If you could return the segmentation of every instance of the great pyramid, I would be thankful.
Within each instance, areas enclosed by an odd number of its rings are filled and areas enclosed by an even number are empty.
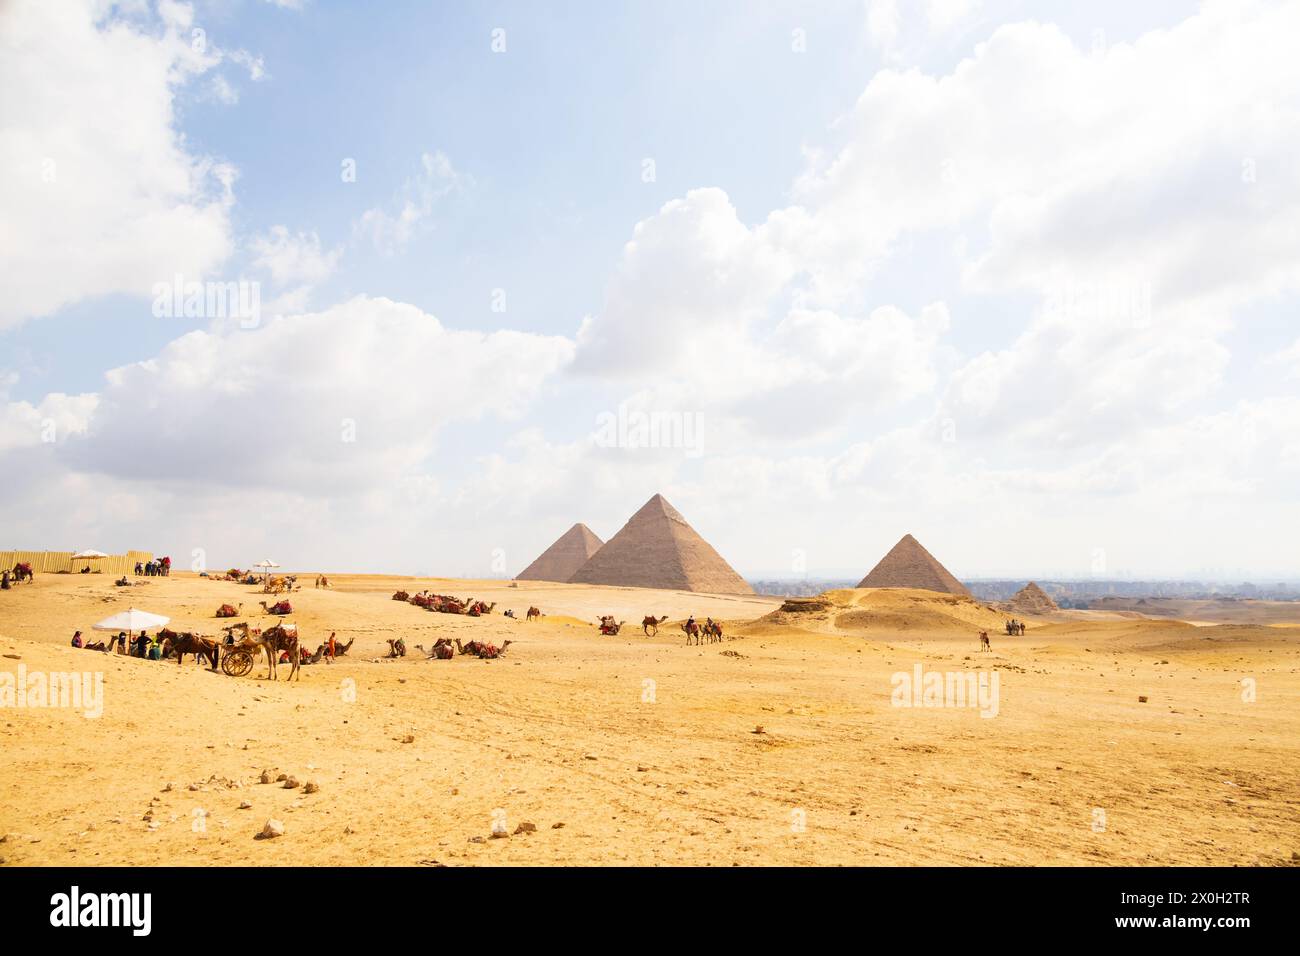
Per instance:
[[[560,537],[526,568],[515,577],[519,580],[536,580],[558,582],[568,582],[574,573],[600,549],[603,543],[585,524],[577,523]]]
[[[709,544],[694,531],[679,512],[657,493],[593,556],[571,578],[572,583],[582,583],[721,593],[753,594],[752,588]]]
[[[911,535],[907,534],[898,542],[858,585],[859,588],[912,588],[970,596],[970,592]]]
[[[1017,592],[1011,599],[1009,603],[1012,609],[1027,613],[1049,613],[1060,609],[1054,600],[1034,582],[1029,582],[1026,586]]]

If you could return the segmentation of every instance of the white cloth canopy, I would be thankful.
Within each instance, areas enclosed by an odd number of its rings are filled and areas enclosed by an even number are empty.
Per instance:
[[[255,564],[254,567],[267,569],[280,567],[279,564],[269,559],[264,559],[264,560]]]
[[[93,625],[92,630],[109,631],[125,631],[134,633],[139,631],[163,627],[169,623],[170,617],[150,613],[133,608],[115,614]]]
[[[89,549],[77,553],[72,556],[73,559],[99,559],[109,557],[106,553],[97,550]]]

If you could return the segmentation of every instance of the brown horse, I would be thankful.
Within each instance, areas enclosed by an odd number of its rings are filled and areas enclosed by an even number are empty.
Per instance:
[[[180,666],[186,654],[192,654],[197,658],[203,658],[209,661],[211,670],[217,671],[219,661],[219,646],[215,640],[189,632],[175,632],[165,628],[158,632],[163,644],[162,657],[167,658],[174,652]]]

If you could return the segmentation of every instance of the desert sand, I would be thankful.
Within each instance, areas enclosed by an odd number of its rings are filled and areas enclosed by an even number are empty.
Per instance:
[[[303,668],[299,682],[268,683],[264,660],[247,677],[233,678],[187,663],[144,661],[69,647],[71,633],[129,605],[172,616],[174,626],[218,634],[217,605],[243,603],[244,621],[267,626],[253,587],[179,574],[118,590],[107,575],[45,575],[0,595],[0,671],[102,671],[104,716],[92,720],[69,708],[0,708],[0,857],[5,865],[555,864],[822,865],[1158,864],[1295,865],[1300,849],[1300,628],[1229,623],[1212,626],[1083,612],[1031,622],[1025,638],[1002,635],[1002,613],[963,597],[905,590],[849,590],[786,606],[776,599],[573,585],[349,576],[292,594],[295,622],[312,648],[332,630],[356,643],[345,659]],[[998,715],[988,719],[971,707],[894,707],[893,674],[930,670],[999,674]],[[495,613],[478,619],[430,613],[389,598],[397,587],[497,601]],[[414,647],[444,636],[515,642],[499,660],[426,661]],[[690,613],[725,620],[731,640],[688,648],[676,623]],[[317,784],[315,793],[257,782],[267,770]],[[591,622],[605,612],[630,622],[619,637],[600,637]],[[648,613],[670,616],[657,637],[644,637],[636,624]],[[521,615],[530,603],[548,614],[538,623],[504,619],[505,607]],[[406,637],[410,657],[381,660],[394,636]],[[269,817],[284,821],[283,837],[254,839]],[[990,630],[992,653],[977,651],[979,629]],[[1255,682],[1257,699],[1243,700],[1243,678]],[[491,838],[495,819],[513,835]]]

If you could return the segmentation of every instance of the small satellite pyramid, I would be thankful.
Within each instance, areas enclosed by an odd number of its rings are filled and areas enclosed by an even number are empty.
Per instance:
[[[558,582],[568,582],[574,573],[602,547],[602,542],[585,524],[576,523],[526,568],[516,576],[516,580],[536,580]]]
[[[901,539],[857,586],[861,588],[910,588],[970,596],[969,591],[909,533]]]
[[[1043,589],[1034,582],[1029,582],[1026,586],[1017,592],[1011,599],[1010,604],[1014,609],[1027,613],[1048,613],[1059,610],[1058,605]]]
[[[597,552],[570,578],[571,582],[580,583],[719,593],[753,594],[752,588],[686,521],[682,515],[657,493]]]

